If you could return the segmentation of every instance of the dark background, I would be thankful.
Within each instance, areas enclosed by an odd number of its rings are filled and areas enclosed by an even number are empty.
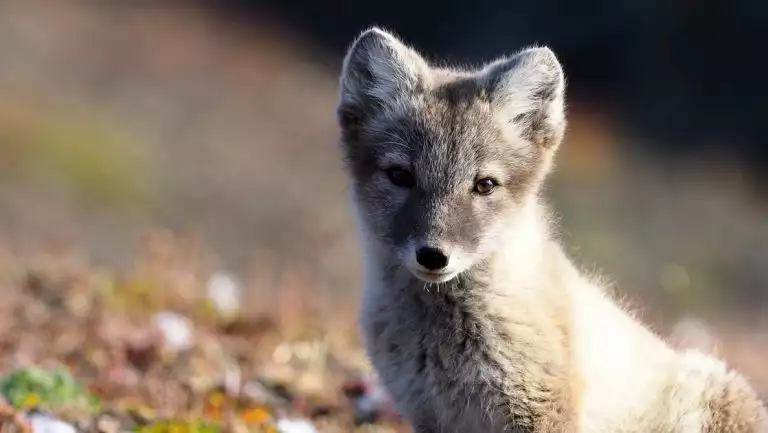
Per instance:
[[[390,28],[427,53],[458,62],[476,63],[531,43],[548,44],[558,53],[566,68],[572,96],[588,95],[616,115],[628,129],[649,139],[645,146],[667,156],[685,157],[708,150],[709,146],[726,146],[761,175],[768,164],[768,124],[765,120],[768,88],[765,82],[765,42],[768,38],[768,5],[758,1],[674,0],[579,1],[557,0],[519,1],[483,0],[469,1],[419,1],[393,0],[384,2],[289,0],[257,1],[225,0],[208,2],[223,14],[245,22],[268,11],[308,39],[339,56],[359,30],[373,23]]]

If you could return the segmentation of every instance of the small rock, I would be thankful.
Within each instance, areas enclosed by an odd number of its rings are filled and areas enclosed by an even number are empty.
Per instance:
[[[119,420],[111,416],[107,415],[103,415],[98,418],[96,424],[96,428],[99,433],[116,433],[120,432],[121,425]]]
[[[351,380],[342,384],[342,390],[345,395],[349,398],[353,400],[364,396],[368,389],[368,383],[363,380]]]
[[[291,393],[283,386],[276,384],[273,386],[269,386],[258,380],[249,380],[244,382],[241,391],[244,397],[256,403],[279,407],[287,407],[292,399]]]
[[[312,423],[306,420],[300,419],[281,419],[277,421],[276,426],[280,433],[317,433],[317,430]]]
[[[32,413],[27,416],[27,418],[31,424],[32,428],[32,433],[77,433],[75,427],[70,424],[47,415],[40,413]]]
[[[240,311],[242,296],[241,284],[232,276],[222,271],[211,276],[207,282],[207,295],[219,312],[229,318],[236,316]]]
[[[163,311],[155,315],[153,319],[153,323],[161,333],[166,345],[171,349],[175,351],[180,351],[185,350],[191,347],[193,343],[193,330],[192,323],[188,318],[176,313],[168,311]]]
[[[143,330],[133,333],[127,340],[125,346],[125,355],[130,364],[139,371],[146,372],[158,359],[160,355],[158,351],[158,336],[154,333],[148,330]]]
[[[235,364],[225,366],[224,379],[223,381],[225,390],[228,395],[233,396],[240,395],[242,386],[242,373],[239,367]]]

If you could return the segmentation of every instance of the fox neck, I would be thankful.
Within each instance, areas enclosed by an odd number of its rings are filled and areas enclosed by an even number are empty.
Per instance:
[[[495,281],[503,282],[507,285],[516,281],[531,281],[534,275],[539,272],[552,244],[550,226],[547,210],[538,200],[534,198],[522,208],[520,212],[508,225],[500,237],[499,246],[483,265]]]

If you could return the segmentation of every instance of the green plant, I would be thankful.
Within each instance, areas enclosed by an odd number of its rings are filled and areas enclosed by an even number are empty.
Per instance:
[[[0,379],[0,393],[14,406],[18,408],[27,407],[41,407],[54,408],[62,406],[72,407],[76,406],[93,412],[99,409],[100,403],[97,397],[91,394],[80,385],[66,370],[58,369],[48,371],[32,367],[17,370]]]

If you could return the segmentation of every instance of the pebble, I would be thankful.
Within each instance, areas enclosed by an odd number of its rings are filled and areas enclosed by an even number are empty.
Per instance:
[[[163,311],[156,314],[153,319],[154,326],[160,331],[167,347],[175,351],[181,351],[190,348],[193,344],[193,331],[192,322],[186,317],[176,313],[168,311]]]
[[[312,423],[306,420],[300,419],[281,419],[277,421],[276,426],[280,433],[317,433],[317,430]]]
[[[26,416],[30,422],[33,433],[77,433],[77,431],[73,425],[41,413],[33,413]]]
[[[208,280],[206,285],[208,297],[219,312],[219,313],[228,317],[235,317],[239,312],[241,307],[242,295],[241,284],[232,276],[224,272],[219,272],[212,275]]]

